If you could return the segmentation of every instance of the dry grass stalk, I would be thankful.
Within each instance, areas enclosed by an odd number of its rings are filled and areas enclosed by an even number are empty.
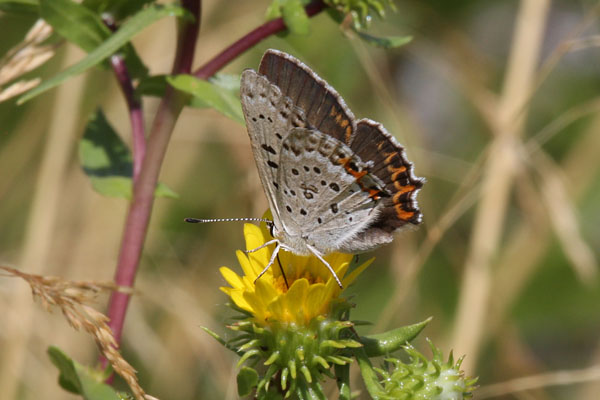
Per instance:
[[[27,91],[41,82],[40,78],[20,81],[12,85],[5,89],[2,86],[43,64],[55,55],[55,46],[43,45],[39,45],[48,38],[52,32],[52,28],[47,23],[42,20],[38,20],[29,31],[22,42],[13,47],[0,61],[0,102]]]
[[[576,370],[564,370],[513,379],[505,382],[488,385],[480,387],[477,392],[477,398],[480,399],[494,398],[531,390],[553,386],[571,385],[573,384],[600,380],[600,365],[596,365],[588,368]]]
[[[32,274],[28,274],[10,267],[0,266],[1,270],[7,272],[9,276],[14,276],[22,278],[30,285],[33,297],[40,300],[42,307],[50,313],[53,307],[58,307],[72,327],[77,330],[82,329],[93,337],[102,355],[108,360],[115,372],[125,380],[131,389],[136,399],[150,399],[138,383],[135,369],[122,357],[118,350],[118,345],[109,326],[107,325],[108,317],[88,305],[95,299],[98,294],[105,291],[122,290],[113,283],[70,281],[55,277],[48,277]]]

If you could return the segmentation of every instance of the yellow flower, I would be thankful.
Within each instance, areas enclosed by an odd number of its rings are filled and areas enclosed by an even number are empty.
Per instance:
[[[306,325],[317,316],[326,314],[331,310],[332,301],[337,299],[342,291],[323,263],[313,256],[298,256],[285,251],[279,252],[278,258],[268,271],[256,281],[257,276],[267,265],[274,249],[274,245],[246,254],[240,250],[236,254],[244,274],[240,276],[227,267],[221,267],[220,272],[231,287],[220,287],[229,296],[237,306],[253,315],[255,322],[264,325],[274,322]],[[325,257],[342,282],[344,288],[348,287],[356,278],[373,260],[372,258],[346,276],[353,254],[332,253]],[[254,249],[272,239],[264,223],[259,227],[252,224],[245,224],[244,229],[247,250]],[[285,271],[289,289],[281,273],[281,266]]]

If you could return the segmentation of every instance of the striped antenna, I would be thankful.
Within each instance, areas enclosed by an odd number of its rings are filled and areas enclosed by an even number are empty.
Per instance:
[[[200,223],[223,222],[264,222],[271,226],[274,222],[268,219],[258,218],[229,218],[207,219],[185,218],[184,222],[193,223]]]

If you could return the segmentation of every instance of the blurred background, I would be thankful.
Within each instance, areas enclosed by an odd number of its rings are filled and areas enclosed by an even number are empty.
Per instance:
[[[413,35],[413,42],[394,51],[375,48],[344,32],[324,12],[312,19],[309,36],[273,36],[228,65],[224,72],[238,75],[244,68],[256,68],[265,48],[278,48],[299,57],[338,90],[357,117],[378,120],[404,145],[417,175],[428,179],[418,198],[425,222],[417,229],[400,233],[394,243],[360,259],[376,256],[376,261],[349,290],[357,305],[352,318],[374,322],[360,332],[377,332],[435,317],[414,345],[429,356],[426,336],[445,351],[467,356],[464,367],[469,375],[479,375],[481,388],[475,398],[530,399],[597,399],[600,392],[600,285],[597,262],[600,248],[600,62],[597,2],[565,0],[478,1],[400,0],[384,22],[375,18],[369,33],[376,35]],[[235,380],[237,358],[199,328],[205,326],[227,337],[224,325],[231,313],[219,288],[225,284],[217,269],[223,265],[239,269],[234,251],[244,247],[241,224],[185,225],[184,217],[261,217],[267,206],[253,161],[245,128],[212,110],[186,109],[177,122],[160,178],[181,196],[156,201],[143,257],[125,327],[122,348],[126,359],[139,371],[141,383],[148,393],[163,399],[237,399]],[[97,195],[78,163],[77,146],[89,115],[99,106],[124,140],[130,143],[130,128],[124,100],[110,71],[97,68],[19,107],[13,99],[0,104],[0,262],[28,272],[77,280],[112,281],[128,202]],[[59,313],[48,314],[32,301],[29,287],[20,279],[0,278],[0,389],[12,399],[75,399],[56,384],[58,374],[45,353],[48,345],[56,345],[82,364],[94,365],[98,353],[91,338],[70,328]],[[268,1],[205,1],[196,55],[196,68],[263,21]],[[175,20],[165,18],[133,39],[138,52],[153,74],[170,72],[175,40]],[[36,19],[32,16],[0,14],[3,37],[0,54],[19,43]],[[48,77],[81,59],[85,53],[72,45],[62,45],[49,63],[28,75]],[[144,101],[146,121],[149,125],[159,102],[151,98]],[[96,306],[104,312],[107,298],[100,297]],[[357,374],[354,389],[362,389]],[[515,393],[515,388],[535,388]]]

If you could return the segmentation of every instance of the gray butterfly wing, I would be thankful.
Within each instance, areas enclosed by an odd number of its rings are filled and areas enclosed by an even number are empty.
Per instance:
[[[272,84],[264,77],[252,70],[246,70],[242,73],[240,90],[242,109],[251,143],[253,154],[264,191],[268,201],[273,217],[273,221],[276,229],[281,227],[281,211],[276,200],[276,194],[278,190],[278,172],[280,168],[280,153],[283,139],[294,126],[305,126],[303,113],[300,109],[294,106],[289,98],[283,95],[278,87]]]
[[[285,243],[300,254],[304,253],[302,244],[307,243],[324,254],[334,251],[344,251],[344,244],[363,231],[375,220],[382,204],[381,199],[388,196],[383,184],[378,178],[368,172],[369,165],[361,161],[347,145],[329,135],[314,129],[304,128],[294,128],[283,140],[279,159],[278,180],[280,187],[275,193],[276,203],[280,206],[281,220],[285,231],[289,236]]]

